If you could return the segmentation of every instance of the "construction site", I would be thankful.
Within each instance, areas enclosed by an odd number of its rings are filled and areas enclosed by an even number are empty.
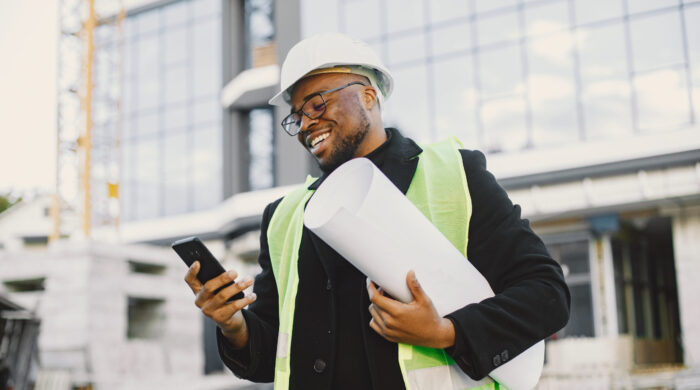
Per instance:
[[[700,197],[700,1],[680,0],[660,2],[556,0],[469,1],[329,0],[59,0],[58,12],[54,191],[17,203],[0,214],[0,384],[16,390],[237,389],[272,389],[272,383],[257,384],[237,378],[222,363],[216,341],[216,325],[201,314],[184,279],[187,269],[169,245],[183,237],[198,236],[225,267],[244,277],[259,274],[260,222],[264,208],[319,171],[312,159],[278,125],[289,112],[266,103],[279,89],[280,66],[287,52],[297,41],[322,31],[340,31],[366,40],[395,74],[397,91],[383,113],[385,122],[420,142],[432,142],[454,133],[469,149],[482,149],[488,158],[488,167],[563,268],[571,296],[571,318],[566,327],[546,340],[546,363],[537,389],[700,389]]]

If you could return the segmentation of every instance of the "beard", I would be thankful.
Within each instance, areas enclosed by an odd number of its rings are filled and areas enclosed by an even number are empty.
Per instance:
[[[370,122],[367,114],[363,109],[358,109],[355,115],[360,116],[360,123],[351,133],[339,138],[333,140],[333,152],[325,162],[318,161],[321,170],[326,173],[332,172],[339,166],[355,157],[358,149],[362,142],[370,132]]]

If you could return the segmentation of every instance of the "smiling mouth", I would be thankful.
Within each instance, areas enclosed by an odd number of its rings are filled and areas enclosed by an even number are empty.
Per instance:
[[[308,146],[312,149],[315,149],[319,144],[325,140],[330,136],[330,132],[326,132],[324,133],[319,135],[312,138],[310,137],[308,142]]]

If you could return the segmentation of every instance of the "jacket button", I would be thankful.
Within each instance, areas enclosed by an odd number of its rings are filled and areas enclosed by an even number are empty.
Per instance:
[[[501,360],[504,364],[509,358],[508,350],[505,350],[500,354]]]
[[[492,360],[494,366],[497,367],[501,365],[501,359],[500,355],[495,355]]]
[[[314,371],[318,373],[322,373],[325,369],[327,365],[325,361],[321,359],[316,359],[314,363]]]
[[[330,278],[328,280],[327,278],[327,283],[326,288],[327,290],[331,290],[332,286]]]

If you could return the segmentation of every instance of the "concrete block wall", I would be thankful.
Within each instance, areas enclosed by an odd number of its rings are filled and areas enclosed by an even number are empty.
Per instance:
[[[0,253],[1,270],[0,281],[45,277],[45,291],[9,294],[36,311],[42,322],[39,343],[42,371],[67,374],[74,385],[92,383],[94,389],[118,389],[125,382],[176,376],[193,378],[203,375],[203,339],[201,314],[194,304],[194,297],[182,279],[187,269],[169,248],[109,245],[94,243],[72,244],[53,246],[47,253],[20,251]],[[163,299],[163,323],[159,336],[152,339],[131,339],[127,338],[129,297]],[[133,273],[130,269],[129,260],[162,266],[164,271],[160,274]]]

